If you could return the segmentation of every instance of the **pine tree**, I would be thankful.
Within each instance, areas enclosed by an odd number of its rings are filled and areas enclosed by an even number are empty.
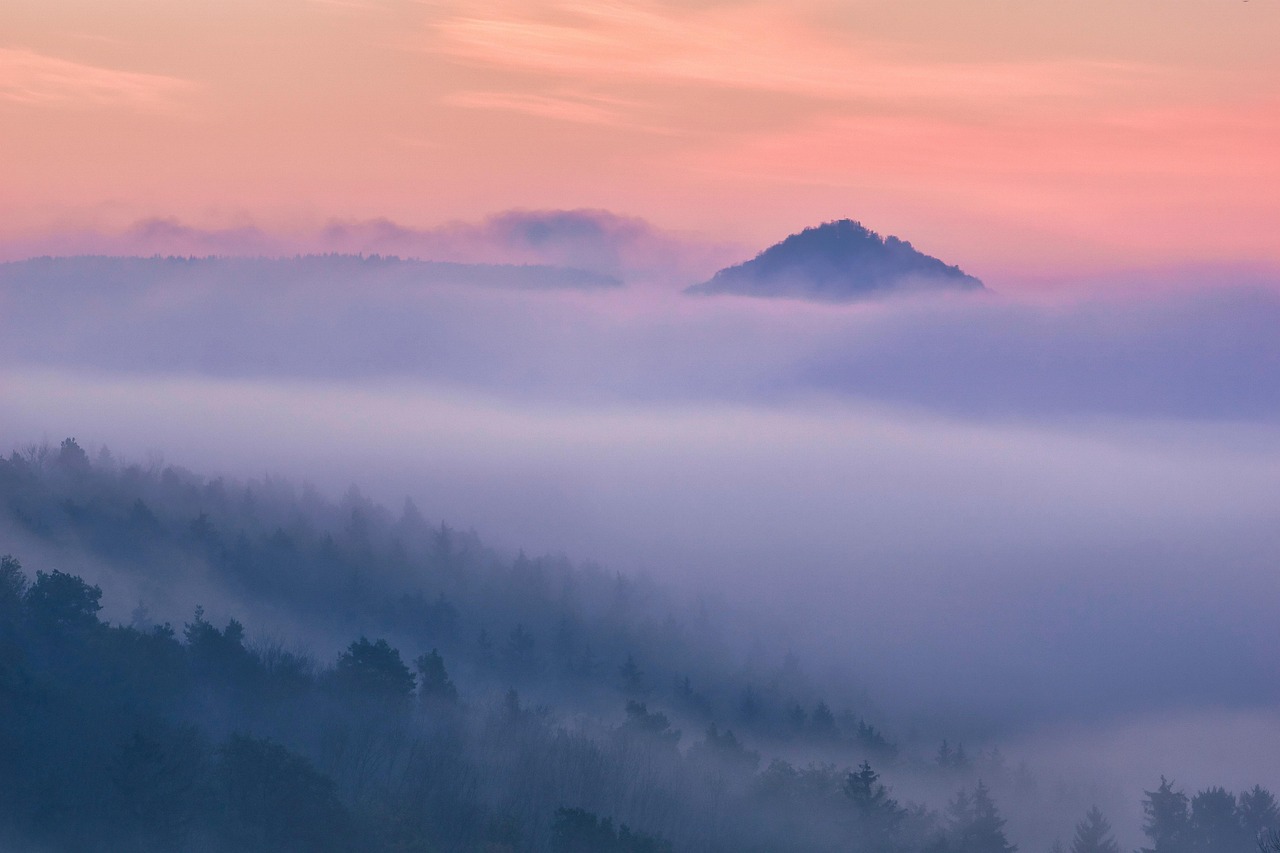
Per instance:
[[[430,653],[419,656],[415,662],[419,677],[419,697],[425,701],[432,700],[438,701],[455,702],[458,696],[456,687],[448,675],[441,655],[433,648]]]
[[[971,828],[970,843],[964,846],[967,853],[1014,853],[1016,846],[1010,844],[1004,832],[1005,819],[1001,818],[989,791],[983,782],[979,781],[975,789],[973,800],[974,821]]]
[[[1152,840],[1152,848],[1142,848],[1142,853],[1185,853],[1189,848],[1188,840],[1189,818],[1189,800],[1183,792],[1174,790],[1171,783],[1163,775],[1156,791],[1146,791],[1143,806],[1145,818],[1143,832]]]
[[[820,701],[810,715],[810,728],[813,735],[819,738],[829,738],[834,736],[836,732],[836,724],[834,715],[825,701]]]
[[[1087,813],[1083,821],[1077,824],[1075,836],[1070,849],[1072,853],[1120,853],[1120,847],[1111,834],[1111,826],[1095,804]]]
[[[1280,806],[1269,790],[1260,786],[1256,786],[1250,791],[1240,794],[1238,800],[1239,817],[1244,830],[1251,839],[1257,839],[1269,833],[1280,830]]]
[[[886,846],[896,834],[907,813],[889,794],[888,788],[879,782],[880,775],[873,770],[868,762],[863,761],[857,772],[849,772],[844,783],[844,793],[852,801],[855,815],[855,833],[865,845],[869,843],[873,848]]]
[[[1017,848],[1009,843],[1004,831],[1005,820],[999,816],[998,810],[985,784],[979,781],[972,795],[962,790],[957,795],[948,809],[951,848],[958,853],[1014,853]]]
[[[1253,839],[1249,838],[1244,829],[1238,812],[1236,796],[1221,787],[1212,787],[1196,794],[1190,801],[1189,841],[1192,849],[1204,853],[1216,853],[1220,851],[1247,850],[1253,846]]]

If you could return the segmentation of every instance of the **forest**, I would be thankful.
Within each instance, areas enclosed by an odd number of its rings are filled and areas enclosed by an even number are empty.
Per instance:
[[[397,514],[351,491],[337,501],[281,480],[232,481],[166,465],[127,463],[68,438],[57,445],[30,445],[0,459],[0,763],[0,847],[20,851],[818,851],[854,850],[935,853],[1120,853],[1111,820],[1084,792],[1062,792],[1025,764],[1010,767],[994,743],[970,750],[947,732],[902,732],[854,687],[826,683],[785,648],[762,648],[753,626],[711,599],[687,600],[654,582],[553,555],[502,554],[472,533],[425,520],[410,501]],[[1174,779],[1158,778],[1142,794],[1144,853],[1239,853],[1279,849],[1280,805],[1266,788],[1185,790]],[[1044,831],[1024,837],[1012,829],[1040,824]]]

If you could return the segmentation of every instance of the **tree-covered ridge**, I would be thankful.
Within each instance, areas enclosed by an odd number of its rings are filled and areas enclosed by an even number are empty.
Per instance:
[[[0,841],[36,843],[55,850],[371,851],[450,850],[516,851],[827,850],[856,839],[883,849],[907,850],[969,830],[924,810],[899,807],[867,763],[856,772],[815,765],[799,768],[777,760],[758,773],[759,756],[714,726],[686,752],[666,715],[632,700],[622,725],[566,724],[545,707],[530,707],[513,688],[495,702],[458,695],[437,649],[418,657],[415,673],[389,642],[360,637],[328,664],[274,647],[247,646],[244,627],[234,619],[219,629],[198,610],[183,628],[109,625],[99,619],[101,589],[58,570],[28,579],[16,558],[0,560],[0,678],[5,702],[0,710]]]
[[[897,750],[880,728],[848,705],[857,692],[825,697],[786,652],[739,654],[739,628],[711,602],[680,602],[650,580],[613,574],[591,564],[575,565],[561,557],[506,556],[484,546],[476,534],[427,522],[410,501],[397,516],[352,491],[334,505],[313,491],[270,480],[244,484],[204,478],[175,467],[118,465],[106,455],[95,461],[70,438],[57,447],[35,448],[0,459],[0,510],[23,530],[55,546],[97,557],[158,590],[197,583],[219,599],[265,606],[312,631],[311,636],[375,633],[423,652],[434,648],[447,655],[463,680],[494,688],[580,696],[589,711],[596,702],[615,709],[629,699],[661,701],[699,727],[713,722],[775,740],[847,747],[851,757],[884,759]]]
[[[884,238],[855,221],[844,219],[805,229],[762,251],[755,258],[717,272],[709,281],[688,288],[688,294],[734,294],[765,297],[787,297],[834,301],[844,301],[893,291],[925,288],[965,290],[983,290],[982,283],[962,270],[916,250],[910,243],[892,236]]]
[[[503,557],[469,535],[423,520],[410,503],[397,517],[352,492],[336,505],[274,481],[239,484],[160,465],[123,465],[70,440],[0,458],[0,512],[47,569],[30,573],[12,556],[0,564],[0,849],[29,843],[39,850],[829,851],[1013,853],[1004,799],[1034,781],[1005,767],[996,749],[971,754],[951,740],[926,753],[897,747],[875,725],[815,687],[792,656],[769,663],[755,650],[743,659],[712,605],[681,605],[656,586],[557,558]],[[1261,787],[1237,796],[1215,788],[1188,798],[1164,781],[1147,796],[1152,853],[1243,852],[1277,826],[1274,798]],[[103,620],[103,601],[121,597],[51,563],[49,555],[90,556],[114,569],[104,577],[146,579],[151,588],[194,583],[222,600],[218,617],[196,605],[171,624],[140,604],[128,619]],[[342,639],[318,655],[254,637],[275,630],[263,613]],[[1072,853],[1112,853],[1107,819],[1091,811],[1078,829]],[[903,794],[903,780],[925,775],[947,794],[923,803]],[[234,602],[261,607],[253,617],[236,612]]]

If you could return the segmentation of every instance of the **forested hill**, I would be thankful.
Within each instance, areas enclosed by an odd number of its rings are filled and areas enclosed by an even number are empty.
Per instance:
[[[994,750],[973,754],[948,742],[922,756],[894,746],[878,727],[806,682],[800,662],[759,660],[734,652],[735,638],[711,608],[681,605],[655,586],[556,558],[502,557],[471,535],[423,520],[410,504],[396,515],[351,493],[338,504],[278,482],[235,483],[170,467],[123,465],[69,440],[0,458],[0,555],[0,643],[0,849],[52,851],[814,851],[845,850],[1010,853],[1004,807],[1035,817],[1048,807],[1025,770],[1010,770]],[[1166,782],[1147,796],[1166,821],[1197,828],[1205,853],[1246,853],[1263,827],[1280,826],[1273,797],[1259,788],[1238,797],[1216,788],[1189,799]],[[185,589],[210,599],[172,622],[161,615]],[[104,602],[139,593],[143,598],[126,618],[104,619]],[[319,655],[279,640],[281,625],[304,626]],[[1080,829],[1105,843],[1110,833],[1100,813],[1086,818]],[[917,803],[901,793],[908,784],[924,794]]]
[[[709,281],[687,288],[687,293],[702,295],[731,294],[762,297],[786,297],[839,302],[886,294],[924,290],[984,290],[982,283],[959,268],[917,251],[910,243],[893,236],[885,238],[854,221],[846,219],[807,228],[766,249],[751,260],[720,270]]]

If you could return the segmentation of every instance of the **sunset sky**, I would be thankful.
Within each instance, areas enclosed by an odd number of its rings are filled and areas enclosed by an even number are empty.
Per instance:
[[[1271,0],[868,0],[764,2],[348,0],[6,0],[0,20],[0,243],[13,248],[83,231],[118,232],[141,220],[164,216],[201,229],[253,226],[281,233],[382,217],[419,229],[514,209],[600,208],[646,219],[660,228],[758,248],[806,225],[846,215],[907,239],[990,280],[1195,263],[1280,265],[1280,4]]]

